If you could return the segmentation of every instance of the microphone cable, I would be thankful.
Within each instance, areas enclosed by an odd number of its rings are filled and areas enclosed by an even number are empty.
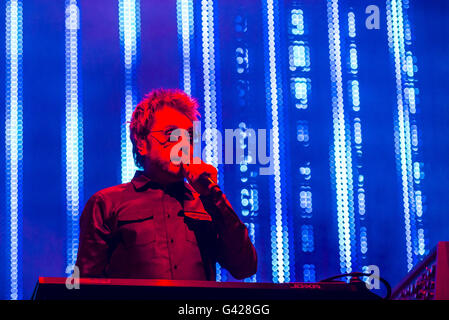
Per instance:
[[[373,277],[377,279],[383,283],[387,290],[387,292],[386,296],[381,299],[387,300],[390,299],[392,291],[391,285],[383,278],[382,277],[371,274],[359,272],[350,272],[352,273],[341,274],[334,276],[330,277],[320,281],[321,282],[331,282],[336,279],[348,276],[348,277],[357,278],[359,281],[364,282],[359,278],[364,276],[369,277]],[[352,279],[349,281],[353,281]]]

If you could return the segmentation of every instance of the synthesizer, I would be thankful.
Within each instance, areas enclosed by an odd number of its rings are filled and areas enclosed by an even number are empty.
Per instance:
[[[392,292],[391,299],[398,300],[449,300],[449,242],[439,242],[429,255],[420,263],[414,268],[407,275]]]
[[[254,283],[199,281],[143,279],[103,279],[83,278],[68,282],[67,278],[40,277],[35,288],[32,298],[34,300],[112,300],[116,299],[125,300],[137,299],[142,300],[150,299],[155,300],[285,300],[367,300],[381,299],[380,297],[368,290],[364,283],[349,283],[338,281],[310,283]]]

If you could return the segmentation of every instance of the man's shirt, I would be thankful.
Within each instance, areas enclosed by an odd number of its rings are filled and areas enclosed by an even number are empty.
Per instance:
[[[82,213],[80,221],[80,244],[76,263],[82,277],[138,278],[185,280],[215,280],[216,262],[229,271],[234,278],[242,279],[253,275],[257,269],[257,255],[255,249],[248,236],[247,228],[240,220],[223,194],[215,193],[209,196],[200,196],[188,183],[180,182],[164,187],[152,181],[138,170],[131,182],[104,189],[94,194],[88,201]]]

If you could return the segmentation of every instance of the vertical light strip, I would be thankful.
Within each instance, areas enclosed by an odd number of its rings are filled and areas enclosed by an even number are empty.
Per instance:
[[[5,134],[6,154],[6,196],[7,206],[6,210],[9,214],[9,290],[8,294],[10,299],[15,300],[22,298],[22,227],[22,185],[23,127],[22,84],[23,75],[22,70],[23,17],[22,8],[22,1],[11,0],[6,3],[6,104]]]
[[[251,223],[245,223],[245,227],[246,226],[248,230],[248,234],[251,241],[254,245],[256,242],[256,227],[254,223],[250,222]],[[257,274],[254,274],[254,275],[248,278],[244,279],[244,282],[257,282]]]
[[[201,0],[202,47],[203,77],[204,114],[204,120],[205,130],[204,134],[205,140],[205,161],[213,165],[218,168],[217,183],[220,180],[223,173],[221,167],[219,167],[219,140],[218,132],[217,107],[217,88],[216,65],[215,40],[214,11],[214,4],[213,0]],[[221,266],[217,263],[217,272],[216,281],[225,281],[225,275],[222,271]]]
[[[405,15],[408,1],[394,0],[387,0],[387,25],[390,50],[394,60],[396,83],[397,111],[395,118],[395,147],[398,172],[400,176],[402,193],[405,235],[406,257],[407,269],[411,270],[416,262],[416,258],[425,254],[425,243],[422,216],[422,193],[420,189],[421,171],[419,162],[415,160],[418,155],[417,125],[413,122],[416,111],[415,96],[418,90],[414,86],[414,72],[416,67],[413,63],[413,55],[408,48],[411,44],[411,34],[409,25]]]
[[[296,181],[296,199],[300,206],[296,206],[299,217],[297,218],[301,225],[298,229],[301,251],[297,259],[303,264],[303,282],[314,282],[316,274],[315,265],[308,262],[315,250],[314,231],[314,227],[312,224],[313,210],[312,201],[311,164],[308,158],[310,145],[309,140],[309,123],[307,114],[310,96],[311,82],[310,73],[311,69],[310,56],[310,49],[305,24],[304,11],[297,6],[290,10],[289,19],[288,47],[289,55],[289,68],[288,72],[290,80],[290,94],[294,107],[290,113],[292,118],[290,122],[295,123],[296,133],[296,141],[292,148],[302,155],[300,162],[295,163],[298,167],[294,167],[294,172],[300,174]]]
[[[276,51],[278,36],[277,24],[275,23],[278,13],[277,2],[270,0],[263,0],[264,24],[265,60],[266,69],[265,74],[266,98],[272,129],[273,149],[271,150],[273,157],[274,185],[271,191],[273,195],[272,203],[274,207],[271,214],[272,277],[274,282],[286,282],[290,281],[290,257],[288,245],[288,223],[283,211],[283,205],[281,173],[280,144],[280,125],[279,112],[282,108],[282,93],[281,82],[278,77],[276,61],[277,60]]]
[[[206,161],[218,168],[218,139],[216,130],[217,128],[217,104],[215,52],[215,44],[214,40],[215,36],[213,0],[201,0],[202,32],[202,52],[203,70],[204,92],[204,113],[206,145],[205,147]]]
[[[353,209],[351,203],[353,203],[352,184],[351,145],[347,135],[349,131],[346,127],[343,98],[343,86],[342,73],[340,32],[338,0],[330,0],[328,3],[328,20],[330,67],[332,91],[333,132],[334,138],[333,149],[331,153],[331,165],[334,171],[335,177],[333,177],[336,194],[336,203],[338,227],[339,248],[340,262],[340,269],[342,273],[351,272],[352,268],[351,253],[351,236],[354,226],[351,221],[353,214]]]
[[[125,81],[124,100],[124,107],[122,111],[121,149],[121,177],[122,183],[129,182],[134,175],[136,168],[133,158],[132,149],[132,144],[129,138],[129,127],[126,122],[130,121],[134,107],[137,103],[137,92],[135,80],[136,74],[136,67],[138,59],[140,31],[140,4],[139,0],[119,0],[119,18],[120,40],[122,51],[122,60],[124,64]]]
[[[237,144],[241,151],[241,155],[248,153],[242,158],[237,160],[239,167],[239,180],[238,187],[240,195],[240,211],[242,216],[242,220],[248,228],[251,241],[255,244],[256,234],[256,223],[258,223],[259,199],[259,187],[258,183],[259,173],[249,164],[255,164],[256,155],[251,147],[256,137],[254,130],[249,128],[252,120],[251,116],[255,109],[251,107],[251,101],[249,93],[251,85],[250,78],[249,48],[248,47],[249,40],[248,25],[248,14],[245,9],[240,7],[239,12],[233,19],[234,23],[234,39],[232,48],[234,52],[234,66],[233,71],[236,96],[235,107],[236,105],[236,115],[233,119],[240,130]],[[243,282],[257,282],[256,274],[246,279]]]
[[[191,95],[192,91],[191,57],[191,43],[193,36],[194,19],[193,12],[193,0],[177,0],[177,16],[178,34],[181,40],[182,64],[183,75],[182,80],[183,90],[189,95]]]
[[[356,206],[358,210],[357,221],[357,225],[359,229],[359,246],[360,264],[366,262],[368,249],[366,211],[365,192],[365,178],[363,174],[363,163],[362,158],[363,154],[362,121],[359,113],[361,106],[359,92],[358,67],[358,53],[356,41],[356,29],[355,16],[354,12],[350,10],[347,16],[348,27],[347,34],[348,49],[347,53],[349,57],[349,62],[346,73],[348,78],[347,83],[350,100],[353,109],[349,112],[351,117],[353,144],[354,146],[354,165],[353,167],[355,178],[354,188],[356,189]],[[352,229],[351,231],[356,231]]]
[[[83,129],[82,114],[79,105],[78,45],[79,15],[79,8],[76,0],[67,0],[65,8],[65,38],[66,72],[65,93],[66,97],[65,116],[65,146],[66,168],[66,206],[67,228],[67,256],[66,254],[68,273],[76,261],[78,246],[79,227],[80,195],[82,193],[83,175]]]

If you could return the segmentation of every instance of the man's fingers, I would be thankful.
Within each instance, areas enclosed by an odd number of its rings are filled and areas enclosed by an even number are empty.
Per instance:
[[[193,181],[197,180],[200,176],[204,174],[208,176],[213,180],[216,181],[217,173],[217,171],[215,167],[202,161],[201,158],[195,157],[193,163],[189,164],[182,163],[182,169],[183,170],[184,176]]]
[[[188,179],[190,182],[195,180],[195,175],[193,167],[188,164],[182,164],[181,169],[184,177]]]
[[[187,177],[189,174],[189,165],[182,162],[181,163],[181,171],[184,177]]]

